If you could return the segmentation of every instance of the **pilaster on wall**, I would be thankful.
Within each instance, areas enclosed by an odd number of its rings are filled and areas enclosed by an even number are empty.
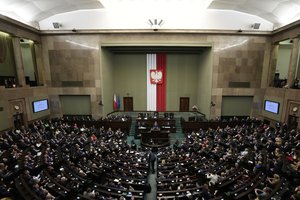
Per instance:
[[[266,88],[262,88],[260,89],[256,89],[254,95],[253,99],[252,116],[253,117],[260,119],[263,119],[262,112],[262,111],[264,104],[264,97],[267,89]]]
[[[289,122],[289,124],[292,128],[300,130],[300,120],[299,122],[300,116],[300,102],[298,101],[292,100],[288,100],[287,107],[287,111],[286,120],[284,121]],[[299,126],[296,126],[297,125]]]
[[[50,109],[51,113],[50,113],[52,118],[58,118],[63,116],[60,102],[59,95],[53,94],[51,94],[51,89],[49,90],[50,92],[49,96],[50,104]]]
[[[13,37],[12,39],[14,55],[16,68],[18,83],[19,86],[24,86],[26,85],[25,76],[24,68],[22,59],[22,55],[20,42],[20,38],[16,37]]]
[[[45,72],[43,64],[42,48],[41,44],[35,43],[34,46],[35,55],[36,59],[37,72],[38,76],[37,75],[38,80],[36,81],[38,81],[38,85],[45,85],[46,83],[44,73],[45,75]]]
[[[274,44],[273,46],[272,44],[271,50],[270,65],[269,70],[268,81],[267,79],[268,83],[268,86],[273,86],[273,81],[275,76],[276,68],[278,53],[279,46],[278,44]]]
[[[101,97],[102,99],[101,95],[97,94],[98,92],[97,90],[95,95],[91,95],[91,113],[93,118],[97,119],[103,116],[103,107]]]
[[[212,95],[211,99],[212,105],[210,107],[210,118],[208,119],[214,119],[221,116],[222,104],[222,99],[223,89],[221,88],[216,88],[212,89]]]
[[[294,38],[293,41],[291,56],[289,66],[288,73],[287,84],[290,86],[292,86],[294,82],[295,78],[295,74],[297,69],[298,60],[299,44],[299,38]]]
[[[270,60],[273,52],[271,52],[272,48],[272,45],[268,44],[266,44],[264,55],[263,67],[262,69],[261,84],[261,88],[265,88],[268,87],[269,84],[271,80],[267,78],[269,77],[268,71],[269,73],[270,62],[271,64]]]

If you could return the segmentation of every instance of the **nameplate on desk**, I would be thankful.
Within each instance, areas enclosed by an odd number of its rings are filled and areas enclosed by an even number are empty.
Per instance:
[[[170,129],[172,127],[168,126],[163,126],[162,128]]]
[[[150,129],[152,130],[150,131],[160,131],[160,128],[156,127],[154,127]]]
[[[146,127],[138,127],[138,129],[146,129]]]

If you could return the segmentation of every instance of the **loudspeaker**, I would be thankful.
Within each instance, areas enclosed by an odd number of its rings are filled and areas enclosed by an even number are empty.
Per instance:
[[[255,23],[252,25],[253,29],[259,29],[260,25],[260,23]]]
[[[53,22],[53,26],[55,29],[59,29],[62,25],[61,24],[57,22]]]

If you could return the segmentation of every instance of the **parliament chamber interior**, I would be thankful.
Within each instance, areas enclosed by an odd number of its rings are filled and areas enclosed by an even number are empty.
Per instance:
[[[193,0],[188,1],[174,0],[73,0],[16,1],[1,0],[0,7],[0,200],[7,200],[155,200],[300,200],[300,44],[299,40],[300,22],[300,2],[291,0],[275,0],[271,1]]]

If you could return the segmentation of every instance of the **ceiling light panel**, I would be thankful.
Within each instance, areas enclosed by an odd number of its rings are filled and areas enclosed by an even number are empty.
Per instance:
[[[161,9],[168,10],[165,8],[172,9],[182,9],[187,8],[201,10],[206,9],[210,4],[213,0],[161,0],[100,0],[104,7],[104,8],[109,9],[125,9],[129,10],[138,9]]]

